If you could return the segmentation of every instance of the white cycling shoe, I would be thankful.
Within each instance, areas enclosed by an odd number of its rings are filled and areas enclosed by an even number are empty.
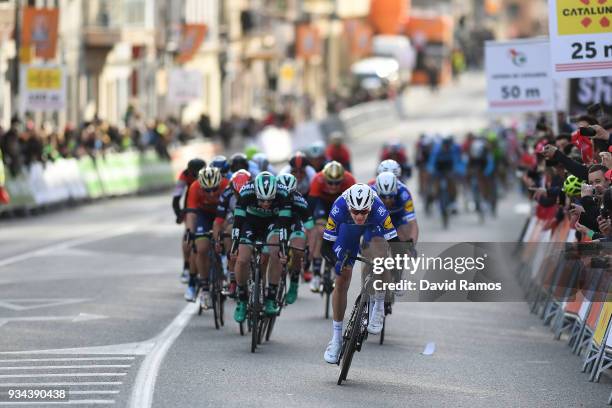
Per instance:
[[[384,309],[379,311],[377,308],[373,308],[372,313],[370,317],[367,329],[370,334],[376,335],[380,334],[383,328],[384,320]]]
[[[327,363],[333,364],[337,364],[342,346],[342,344],[338,342],[332,341],[330,341],[326,349],[324,354],[324,358]]]
[[[319,293],[320,292],[321,280],[321,276],[317,275],[314,275],[311,281],[311,292],[315,293]]]

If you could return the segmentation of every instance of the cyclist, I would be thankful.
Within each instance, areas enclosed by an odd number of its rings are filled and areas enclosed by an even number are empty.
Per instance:
[[[242,323],[246,318],[248,295],[247,282],[249,274],[252,251],[251,244],[255,241],[261,241],[265,243],[286,245],[288,231],[292,218],[292,202],[289,192],[286,187],[277,184],[275,176],[267,172],[262,172],[255,178],[254,182],[249,182],[241,189],[234,213],[234,226],[232,230],[232,255],[238,247],[235,268],[238,290],[238,300],[234,315],[235,322]],[[276,304],[276,298],[281,269],[281,262],[286,260],[284,255],[287,251],[279,251],[279,247],[273,246],[269,248],[268,265],[268,285],[264,311],[267,316],[275,316],[280,309]]]
[[[179,224],[183,223],[184,219],[184,213],[180,205],[181,196],[182,198],[185,193],[184,206],[185,208],[188,196],[186,193],[193,182],[197,180],[197,176],[200,169],[206,166],[205,161],[197,158],[189,161],[185,170],[181,172],[177,181],[173,195],[172,205],[176,218],[176,223]],[[189,267],[190,249],[186,237],[187,229],[185,229],[185,233],[182,240],[183,264],[183,268],[181,276],[182,283],[187,283],[189,279]]]
[[[325,361],[333,364],[337,363],[342,344],[342,327],[347,301],[347,294],[349,287],[352,273],[353,261],[349,258],[341,270],[341,262],[346,255],[355,257],[360,252],[360,242],[361,236],[370,241],[374,249],[373,256],[386,256],[384,241],[400,242],[390,216],[383,202],[376,195],[367,184],[355,184],[343,193],[334,203],[326,224],[323,240],[322,252],[327,262],[335,266],[336,278],[332,301],[333,307],[333,336],[326,349],[324,356]],[[373,334],[378,334],[382,331],[384,312],[384,293],[377,292],[372,312],[368,326],[368,331]]]
[[[304,198],[297,190],[297,181],[296,177],[290,174],[284,173],[278,176],[277,182],[285,186],[289,191],[292,201],[292,207],[293,221],[289,233],[289,242],[291,247],[305,249],[307,237],[314,228],[314,222],[308,207],[308,203]],[[291,304],[296,301],[298,293],[298,286],[301,267],[303,259],[303,251],[292,251],[291,261],[288,269],[290,273],[290,284],[286,299],[287,304]]]
[[[495,169],[495,160],[487,140],[483,137],[477,137],[469,134],[468,138],[469,144],[466,143],[465,148],[468,159],[467,178],[474,195],[474,202],[476,210],[479,213],[483,211],[482,206],[481,197],[485,203],[490,203],[491,209],[494,210],[494,201],[492,195],[494,191],[492,185],[493,173]]]
[[[251,181],[251,175],[248,171],[241,169],[232,175],[229,185],[222,194],[216,212],[216,216],[213,228],[213,237],[216,237],[217,243],[215,248],[216,252],[220,254],[223,250],[221,243],[228,249],[231,247],[231,241],[229,238],[221,239],[221,233],[224,232],[230,235],[234,219],[233,215],[239,193],[243,186]],[[229,286],[228,290],[230,297],[234,297],[236,292],[235,263],[235,259],[230,258],[228,261],[228,274]]]
[[[388,144],[385,144],[381,153],[380,161],[393,160],[399,164],[401,168],[402,175],[398,176],[405,180],[411,177],[412,169],[409,162],[405,147],[402,143],[396,141]]]
[[[376,172],[376,176],[377,176],[384,172],[390,172],[394,174],[399,180],[401,175],[401,168],[399,164],[395,161],[391,159],[389,159],[381,162],[378,166]],[[376,181],[375,177],[368,182],[369,185],[374,185]]]
[[[257,165],[260,172],[263,171],[267,171],[273,174],[273,175],[277,175],[275,170],[270,164],[266,154],[264,153],[258,153],[253,156],[252,161],[253,162]]]
[[[343,136],[342,132],[335,131],[330,134],[329,139],[329,143],[326,148],[325,153],[326,159],[329,161],[337,161],[343,165],[346,170],[351,171],[351,157],[350,152],[348,148],[343,142]]]
[[[375,183],[371,187],[381,200],[391,216],[391,220],[397,231],[399,239],[404,242],[410,241],[416,243],[418,239],[419,230],[416,218],[412,196],[407,186],[400,182],[394,174],[390,172],[382,172],[377,177]]]
[[[218,168],[209,166],[201,169],[198,175],[198,180],[191,184],[189,188],[186,215],[186,223],[190,232],[188,241],[195,244],[196,252],[191,254],[192,262],[195,266],[195,270],[190,270],[189,283],[184,296],[187,301],[195,301],[197,280],[196,270],[199,276],[202,289],[200,302],[204,308],[208,308],[210,304],[209,281],[208,283],[210,261],[209,256],[210,240],[205,236],[212,228],[221,195],[229,183],[227,179],[222,177]]]
[[[345,170],[341,164],[335,161],[326,164],[322,171],[316,175],[311,184],[309,196],[311,210],[318,229],[312,234],[309,246],[312,253],[312,269],[314,276],[311,282],[311,291],[316,292],[320,291],[321,277],[321,243],[326,220],[331,209],[335,201],[346,189],[355,184],[355,179],[351,173]]]
[[[297,190],[302,196],[307,197],[309,193],[311,183],[317,173],[313,167],[309,165],[307,158],[301,151],[296,151],[291,157],[287,166],[283,167],[279,173],[291,174],[297,178]]]
[[[455,176],[463,175],[465,171],[463,162],[461,156],[461,148],[455,142],[453,136],[446,136],[441,141],[436,143],[433,147],[430,155],[427,167],[429,174],[433,177],[434,183],[434,188],[435,194],[428,197],[427,204],[428,209],[431,204],[435,195],[440,191],[440,180],[444,178],[448,181],[449,202],[449,206],[453,212],[457,211],[456,201],[457,195],[457,186]]]
[[[429,187],[429,175],[427,171],[427,165],[431,151],[432,145],[432,138],[425,134],[421,134],[416,145],[416,155],[415,159],[416,165],[419,171],[419,195],[423,198],[428,197]]]
[[[214,156],[211,162],[209,166],[219,168],[220,171],[222,176],[228,179],[230,179],[231,175],[230,172],[230,166],[229,162],[225,156],[221,155]]]
[[[236,172],[241,169],[246,170],[254,177],[259,173],[259,167],[252,161],[248,160],[245,154],[241,153],[234,153],[230,158],[230,169],[231,173]]]
[[[317,141],[308,146],[305,153],[308,159],[309,163],[317,172],[321,171],[327,162],[325,155],[325,146],[322,141]]]

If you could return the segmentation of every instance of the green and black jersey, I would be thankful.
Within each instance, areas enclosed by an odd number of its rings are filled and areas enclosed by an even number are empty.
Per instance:
[[[276,195],[270,208],[266,209],[259,206],[253,182],[250,182],[241,189],[234,213],[234,228],[241,228],[245,221],[254,222],[260,222],[265,221],[271,224],[274,223],[280,228],[288,228],[292,220],[292,198],[286,187],[282,185],[278,185]]]
[[[291,193],[292,205],[292,216],[294,224],[301,223],[307,229],[311,229],[314,225],[314,221],[306,200],[299,192],[295,191]]]

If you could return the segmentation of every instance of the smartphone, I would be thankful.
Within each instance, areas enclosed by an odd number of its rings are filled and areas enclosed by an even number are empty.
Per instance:
[[[592,136],[593,138],[596,134],[596,130],[590,127],[580,127],[579,130],[580,135],[591,138]]]

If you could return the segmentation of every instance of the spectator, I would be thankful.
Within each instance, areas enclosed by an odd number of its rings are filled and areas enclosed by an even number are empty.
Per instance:
[[[210,117],[206,114],[202,114],[198,122],[198,128],[203,137],[207,139],[211,139],[214,135],[214,133],[213,129],[211,125]]]
[[[11,124],[9,130],[3,134],[0,143],[0,147],[2,151],[5,164],[7,165],[12,176],[15,177],[21,172],[22,160],[19,141],[19,128],[21,121],[16,117],[11,118]]]

